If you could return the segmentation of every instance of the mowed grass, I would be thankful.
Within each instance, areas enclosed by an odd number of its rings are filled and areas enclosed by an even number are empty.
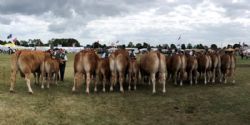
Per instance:
[[[18,74],[17,81],[15,88],[16,92],[15,94],[9,93],[10,61],[10,55],[0,55],[0,124],[13,125],[46,125],[61,124],[66,125],[99,124],[103,125],[116,124],[122,124],[127,125],[140,124],[157,125],[161,124],[166,125],[166,124],[189,125],[204,125],[209,124],[216,125],[220,125],[224,124],[229,125],[250,125],[250,67],[245,64],[250,64],[250,60],[246,60],[242,61],[238,58],[236,81],[236,85],[231,83],[225,84],[217,83],[214,85],[210,84],[206,85],[200,84],[191,86],[187,83],[183,87],[175,86],[171,83],[167,83],[167,91],[164,96],[161,91],[162,85],[157,85],[157,94],[152,95],[152,86],[139,84],[137,91],[125,91],[125,95],[118,92],[119,91],[105,93],[101,92],[101,86],[99,86],[99,93],[93,93],[93,86],[92,86],[90,95],[86,95],[83,88],[80,94],[72,94],[71,91],[73,80],[73,61],[74,55],[70,53],[66,70],[65,81],[60,83],[58,86],[53,86],[49,89],[42,90],[39,86],[32,85],[34,93],[33,95],[28,95],[25,81]]]

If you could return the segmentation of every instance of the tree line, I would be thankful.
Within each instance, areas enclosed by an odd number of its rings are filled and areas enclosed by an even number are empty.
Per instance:
[[[126,48],[124,47],[129,48],[136,48],[140,49],[145,48],[151,48],[168,49],[179,49],[177,48],[184,49],[209,49],[207,48],[215,49],[213,50],[220,48],[215,44],[211,44],[211,46],[208,46],[201,44],[192,45],[191,43],[185,44],[175,45],[177,44],[165,44],[153,46],[145,42],[141,43],[138,43],[134,44],[134,42],[129,42],[127,45],[123,44],[118,45],[117,47]],[[91,46],[90,44],[86,45],[87,48],[103,48],[110,47],[105,44],[100,44],[99,41],[94,42]],[[232,45],[228,44],[225,48],[240,48],[241,46],[240,44],[236,44]]]
[[[80,43],[75,39],[72,38],[68,39],[52,39],[47,42],[49,43],[44,43],[39,39],[30,39],[26,41],[27,40],[18,40],[14,41],[15,45],[23,46],[28,47],[43,46],[56,46],[60,45],[64,47],[70,47],[74,46],[76,47],[80,47]],[[11,41],[4,41],[0,40],[0,44],[3,45],[9,43],[11,43]]]
[[[56,39],[54,38],[50,40],[49,39],[48,43],[44,43],[39,39],[30,39],[26,41],[27,40],[16,40],[15,43],[17,45],[28,47],[43,46],[50,46],[54,47],[59,45],[63,47],[79,47],[81,46],[79,42],[75,39],[71,38],[67,39],[64,38],[60,39]],[[142,48],[150,48],[169,49],[178,49],[176,48],[185,49],[206,49],[210,48],[212,49],[216,49],[220,48],[215,44],[210,45],[212,46],[208,46],[201,44],[192,45],[191,43],[185,44],[175,45],[177,44],[165,44],[154,46],[153,46],[146,42],[133,44],[135,43],[133,42],[129,42],[127,45],[123,44],[119,44],[118,47],[135,48],[141,49]],[[93,44],[87,44],[86,47],[89,48],[104,48],[111,47],[105,44],[100,44],[99,41],[95,41],[97,42],[93,42]],[[228,47],[235,48],[239,48],[242,46],[239,44],[235,44],[233,45],[228,45],[224,48],[230,48]],[[11,43],[11,41],[4,41],[0,40],[0,44],[3,45],[7,43]]]

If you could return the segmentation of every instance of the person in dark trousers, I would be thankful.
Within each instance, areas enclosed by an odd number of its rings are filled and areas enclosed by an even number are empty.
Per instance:
[[[66,62],[68,59],[67,58],[66,51],[63,49],[62,48],[60,54],[61,52],[60,57],[62,59],[63,63],[60,63],[59,67],[60,69],[60,80],[63,81],[64,81],[64,76],[66,64]]]
[[[58,49],[60,50],[56,50],[54,54],[55,54],[55,57],[61,59],[62,61],[63,62],[59,64],[60,72],[60,80],[63,81],[64,81],[64,75],[65,71],[66,63],[68,59],[67,58],[66,51],[63,49]]]
[[[243,51],[241,49],[240,54],[242,60],[244,57]]]
[[[14,53],[12,49],[13,48],[8,47],[8,53],[10,56],[13,52]]]

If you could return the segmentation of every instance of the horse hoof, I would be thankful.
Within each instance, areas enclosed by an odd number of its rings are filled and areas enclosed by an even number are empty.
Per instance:
[[[15,91],[13,90],[8,91],[11,93],[15,93]]]

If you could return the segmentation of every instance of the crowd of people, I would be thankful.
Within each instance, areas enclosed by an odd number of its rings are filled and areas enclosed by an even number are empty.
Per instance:
[[[15,53],[16,49],[14,49],[10,47],[0,47],[0,53],[6,54],[10,54],[9,55],[13,53]]]

